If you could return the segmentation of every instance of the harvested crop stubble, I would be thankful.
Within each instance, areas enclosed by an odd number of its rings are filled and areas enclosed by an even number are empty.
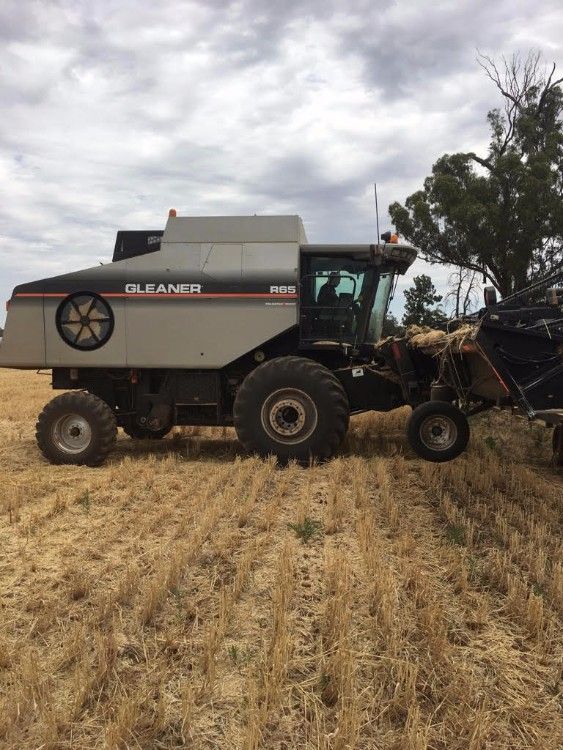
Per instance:
[[[5,748],[246,748],[365,749],[559,749],[563,739],[560,706],[563,585],[561,535],[562,476],[549,466],[549,431],[491,413],[477,418],[469,451],[452,463],[432,466],[412,457],[403,436],[408,409],[354,418],[342,455],[325,465],[276,467],[273,462],[242,455],[231,430],[186,428],[158,444],[136,443],[121,435],[116,452],[102,469],[50,466],[41,459],[33,440],[34,417],[50,394],[48,378],[0,371],[0,396],[5,406],[2,421],[0,508],[0,747]]]

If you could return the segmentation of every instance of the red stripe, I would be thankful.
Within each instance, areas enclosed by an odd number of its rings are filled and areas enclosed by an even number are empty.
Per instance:
[[[244,298],[297,299],[298,294],[246,293],[162,293],[105,293],[101,292],[99,296],[111,298],[173,298],[177,297],[184,298]],[[70,293],[19,293],[14,296],[21,297],[30,297],[35,298],[39,297],[62,298],[69,296]]]
[[[63,297],[68,296],[67,294],[49,293],[19,293],[14,296],[19,297]]]

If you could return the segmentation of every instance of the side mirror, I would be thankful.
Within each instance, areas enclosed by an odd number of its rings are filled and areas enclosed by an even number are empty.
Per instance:
[[[484,290],[484,296],[485,306],[488,307],[493,306],[497,304],[497,295],[495,287],[491,286],[487,286]]]

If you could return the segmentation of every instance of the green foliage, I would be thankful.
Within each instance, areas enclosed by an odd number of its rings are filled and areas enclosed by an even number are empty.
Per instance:
[[[487,435],[484,439],[483,443],[484,441],[485,446],[491,450],[496,450],[497,446],[497,443],[495,439],[492,435]]]
[[[541,70],[539,53],[530,53],[525,61],[517,55],[505,62],[502,73],[490,58],[481,58],[480,63],[503,97],[504,109],[495,108],[487,114],[491,134],[488,153],[481,157],[473,153],[445,154],[436,161],[421,190],[407,197],[404,206],[397,202],[390,206],[389,211],[399,233],[421,249],[424,256],[430,261],[454,264],[482,272],[505,296],[557,268],[563,260],[563,122],[563,93],[559,84],[563,79],[554,80],[555,65],[549,75]]]
[[[425,325],[435,328],[440,328],[444,326],[447,319],[441,308],[437,303],[441,302],[442,297],[436,293],[436,290],[429,276],[423,274],[413,278],[414,285],[404,292],[405,302],[404,315],[402,320],[403,326],[416,325]]]
[[[532,585],[532,590],[535,596],[542,597],[544,597],[546,593],[545,589],[540,583],[536,582]]]
[[[404,335],[405,331],[404,327],[400,324],[397,318],[392,314],[388,313],[384,320],[382,331],[382,339],[391,336],[400,337]]]
[[[465,545],[465,534],[464,529],[460,526],[451,524],[446,527],[446,535],[450,543],[461,546]]]
[[[295,532],[296,536],[304,543],[308,543],[311,538],[319,532],[321,528],[321,523],[318,521],[305,516],[304,522],[296,523],[288,523],[288,527]]]

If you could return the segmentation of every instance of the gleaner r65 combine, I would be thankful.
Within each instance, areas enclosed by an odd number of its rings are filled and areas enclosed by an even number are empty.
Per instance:
[[[449,460],[464,450],[469,434],[466,415],[495,404],[519,406],[531,419],[543,410],[556,425],[563,416],[561,301],[556,292],[550,307],[519,313],[514,304],[492,315],[493,305],[482,315],[472,357],[461,351],[445,360],[411,349],[404,339],[377,346],[396,275],[405,272],[416,258],[416,249],[394,242],[360,245],[310,245],[298,216],[179,218],[172,211],[164,231],[118,232],[112,263],[19,286],[13,291],[0,350],[0,366],[29,369],[51,368],[53,388],[68,391],[51,400],[39,417],[36,436],[41,451],[53,463],[100,465],[115,443],[118,425],[133,438],[162,438],[176,425],[234,425],[242,445],[251,452],[302,461],[332,456],[346,434],[350,414],[371,410],[385,411],[406,403],[415,407],[408,435],[417,453],[431,460]],[[562,440],[559,426],[554,442]]]
[[[13,291],[0,350],[0,366],[23,368],[51,368],[53,388],[68,391],[49,402],[38,419],[37,438],[40,449],[51,462],[98,465],[114,445],[117,425],[134,438],[161,438],[175,425],[234,425],[244,447],[252,452],[302,460],[333,455],[346,433],[350,412],[390,408],[401,401],[394,384],[351,363],[370,362],[373,346],[379,338],[395,274],[405,271],[417,256],[414,248],[398,245],[308,245],[303,226],[298,216],[185,218],[172,211],[164,231],[118,232],[112,263],[20,286]]]

